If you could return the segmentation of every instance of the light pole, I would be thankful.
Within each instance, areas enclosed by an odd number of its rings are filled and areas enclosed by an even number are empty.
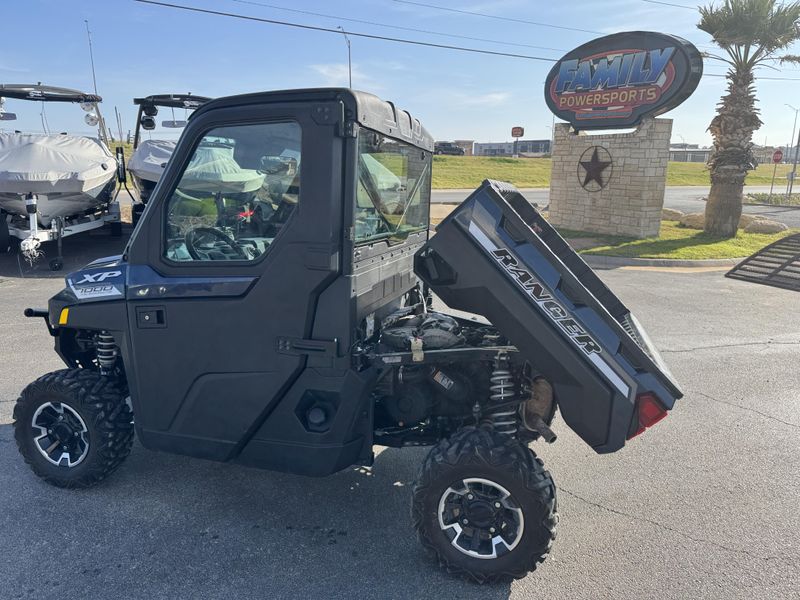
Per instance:
[[[348,66],[349,84],[349,88],[353,89],[352,88],[352,75],[351,52],[351,43],[345,31],[342,26],[336,26],[342,33],[345,39],[347,45],[348,55]]]
[[[795,111],[795,116],[792,133],[791,140],[787,148],[787,152],[791,148],[793,151],[793,168],[787,184],[787,189],[786,198],[788,199],[792,191],[794,177],[796,173],[797,159],[797,147],[792,145],[795,144],[795,132],[797,123],[798,113],[800,110],[787,103],[786,106]]]

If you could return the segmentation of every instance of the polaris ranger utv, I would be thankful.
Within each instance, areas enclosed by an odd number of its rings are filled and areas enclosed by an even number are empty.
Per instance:
[[[433,140],[416,118],[372,95],[340,88],[251,94],[214,100],[195,111],[123,255],[99,260],[66,277],[66,287],[49,301],[48,310],[28,309],[25,314],[44,318],[67,368],[43,376],[24,389],[14,409],[15,437],[22,455],[36,474],[58,487],[92,486],[113,472],[130,452],[134,433],[146,448],[318,477],[373,461],[373,446],[432,446],[413,489],[412,519],[420,539],[444,567],[482,582],[525,575],[547,556],[557,523],[555,483],[528,446],[534,439],[555,440],[550,424],[558,407],[567,424],[598,453],[612,452],[667,414],[682,393],[634,317],[513,186],[487,180],[428,236]],[[451,308],[483,316],[465,318],[432,310],[434,294]]]

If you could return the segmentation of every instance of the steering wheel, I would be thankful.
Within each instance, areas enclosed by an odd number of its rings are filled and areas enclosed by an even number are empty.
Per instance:
[[[187,232],[185,239],[186,248],[191,257],[195,260],[210,260],[206,250],[198,250],[196,246],[199,246],[202,239],[206,237],[211,237],[218,241],[222,242],[232,250],[238,259],[247,260],[247,256],[237,242],[221,231],[217,229],[208,227],[197,227]],[[201,256],[202,252],[206,256]]]

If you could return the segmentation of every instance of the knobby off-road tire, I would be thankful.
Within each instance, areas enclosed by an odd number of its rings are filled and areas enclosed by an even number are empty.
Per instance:
[[[125,401],[124,395],[115,381],[94,371],[82,369],[64,369],[44,375],[26,387],[17,401],[13,412],[15,439],[21,454],[34,473],[52,485],[67,488],[85,488],[100,482],[113,472],[130,453],[134,435],[131,410]],[[76,440],[68,446],[56,446],[55,440],[67,438],[70,431]],[[37,442],[36,438],[44,436],[49,427],[51,422],[54,433]],[[42,446],[54,448],[49,461]]]
[[[427,456],[413,490],[412,520],[422,545],[436,557],[440,565],[449,572],[469,578],[479,583],[503,581],[524,577],[546,558],[556,536],[557,508],[555,485],[542,463],[531,450],[517,441],[497,434],[491,429],[470,427],[459,431],[451,437],[438,443]],[[506,545],[497,545],[504,553],[497,552],[496,558],[470,556],[453,544],[453,526],[443,530],[440,520],[444,498],[454,498],[466,501],[466,491],[463,496],[450,493],[465,480],[493,482],[496,489],[503,488],[510,494],[508,503],[522,514],[523,525],[511,549]],[[485,489],[484,483],[468,483],[476,489],[472,497],[480,499],[478,490]],[[474,504],[469,504],[459,518],[467,516]],[[517,518],[517,513],[505,512]],[[486,517],[485,507],[477,507],[484,512]]]

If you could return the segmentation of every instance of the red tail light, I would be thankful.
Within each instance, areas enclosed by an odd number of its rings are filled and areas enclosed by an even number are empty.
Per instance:
[[[656,397],[656,396],[650,393],[637,395],[636,405],[637,403],[638,425],[636,431],[629,435],[628,439],[635,437],[667,416],[668,412],[661,404]]]

